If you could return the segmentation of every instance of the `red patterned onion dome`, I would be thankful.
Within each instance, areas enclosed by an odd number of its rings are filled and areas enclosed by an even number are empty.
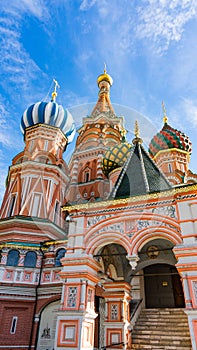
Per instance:
[[[132,145],[127,142],[126,141],[125,136],[123,136],[122,141],[121,143],[114,146],[108,149],[104,155],[103,159],[102,160],[102,170],[104,174],[108,177],[109,173],[113,170],[123,166],[127,159],[130,152],[131,152],[132,146]]]
[[[173,128],[166,122],[165,122],[163,127],[160,132],[157,133],[152,139],[149,145],[149,152],[152,157],[154,157],[159,151],[174,148],[185,151],[191,154],[192,150],[192,144],[188,136],[186,135],[182,132],[178,130]]]

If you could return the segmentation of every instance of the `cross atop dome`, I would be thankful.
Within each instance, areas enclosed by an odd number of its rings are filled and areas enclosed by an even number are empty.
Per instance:
[[[57,93],[57,88],[60,88],[60,86],[57,81],[58,80],[53,79],[54,85],[54,89],[52,93],[52,101],[55,102],[56,101]]]
[[[162,102],[162,106],[164,117],[163,115],[163,120],[164,124],[167,124],[168,120],[168,118],[166,114],[166,110],[163,100]]]

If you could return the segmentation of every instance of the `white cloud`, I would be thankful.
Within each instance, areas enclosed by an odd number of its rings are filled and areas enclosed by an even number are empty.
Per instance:
[[[4,1],[1,5],[0,22],[0,84],[3,96],[0,96],[0,143],[5,152],[9,152],[9,150],[17,150],[21,142],[19,138],[19,131],[18,122],[13,118],[16,114],[14,109],[21,101],[21,94],[22,92],[24,105],[31,97],[33,82],[39,76],[37,75],[44,76],[41,70],[30,56],[23,46],[21,36],[22,38],[22,26],[24,22],[24,16],[33,16],[44,21],[48,17],[48,12],[43,2],[44,1],[22,0],[9,0],[9,7]]]
[[[49,13],[48,9],[46,5],[46,1],[42,0],[10,0],[9,3],[9,7],[6,2],[1,4],[1,10],[3,10],[7,13],[14,15],[19,18],[22,14],[32,15],[42,20],[44,20],[49,17]]]
[[[0,186],[0,205],[1,207],[1,203],[5,192],[5,183],[7,175],[8,170],[3,167],[0,166],[0,179],[1,177]],[[2,180],[3,178],[3,182]]]
[[[192,100],[193,99],[185,98],[184,97],[182,104],[182,106],[183,114],[186,120],[191,124],[196,127],[197,125],[197,102]]]
[[[141,41],[150,45],[151,45],[152,50],[160,54],[164,53],[168,48],[171,42],[177,42],[181,40],[185,27],[185,26],[189,21],[197,16],[197,4],[195,0],[143,0],[140,2],[134,3],[129,0],[115,0],[112,2],[104,0],[83,0],[80,6],[80,10],[88,12],[89,22],[94,21],[94,25],[101,34],[104,43],[107,36],[111,36],[112,43],[116,41],[116,45],[120,52],[123,50],[129,52],[133,51],[134,43]],[[95,11],[93,16],[92,13],[93,7]],[[106,48],[105,43],[103,47]],[[96,13],[95,18],[93,17]]]
[[[181,0],[144,0],[144,6],[138,7],[138,18],[139,22],[136,26],[136,37],[139,39],[150,39],[155,48],[158,53],[162,53],[168,49],[170,42],[175,41],[177,42],[181,40],[185,25],[189,21],[197,15],[197,4],[195,1]]]
[[[96,4],[97,0],[82,0],[80,7],[80,10],[84,11],[88,10],[93,6]]]

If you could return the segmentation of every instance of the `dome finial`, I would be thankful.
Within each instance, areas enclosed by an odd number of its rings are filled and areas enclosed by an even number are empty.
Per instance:
[[[162,106],[164,117],[163,115],[163,120],[164,124],[167,124],[168,120],[168,118],[166,114],[166,110],[163,100],[162,102]]]
[[[134,132],[135,138],[132,140],[133,144],[140,143],[140,144],[142,143],[142,139],[140,137],[138,122],[136,119],[135,123],[135,127]]]
[[[57,80],[53,79],[54,85],[54,91],[52,93],[52,101],[55,102],[56,101],[57,93],[57,87],[60,88],[59,84],[58,84]]]
[[[137,119],[135,122],[135,129],[134,133],[136,138],[139,138],[139,127]]]
[[[104,61],[104,74],[106,74],[107,73],[106,64]]]
[[[126,142],[126,138],[127,130],[124,128],[122,128],[121,133],[122,139],[122,143]]]
[[[113,81],[112,77],[108,74],[107,75],[106,63],[104,63],[104,73],[100,75],[99,76],[97,79],[97,81],[98,87],[100,83],[104,81],[108,82],[108,83],[111,87],[113,83]]]

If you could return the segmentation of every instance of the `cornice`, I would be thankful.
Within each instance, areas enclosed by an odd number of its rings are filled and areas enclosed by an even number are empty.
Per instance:
[[[135,196],[131,197],[118,199],[102,201],[98,202],[90,202],[86,203],[67,206],[62,206],[62,211],[69,211],[67,212],[82,210],[89,211],[87,210],[101,209],[105,207],[114,207],[120,205],[128,205],[126,206],[139,202],[143,207],[145,203],[145,206],[150,206],[150,201],[155,201],[153,200],[161,201],[166,199],[166,200],[171,198],[176,199],[180,199],[183,195],[184,194],[187,196],[189,193],[194,192],[194,197],[197,197],[197,184],[194,184],[190,185],[186,185],[159,192],[152,193],[144,195]]]

